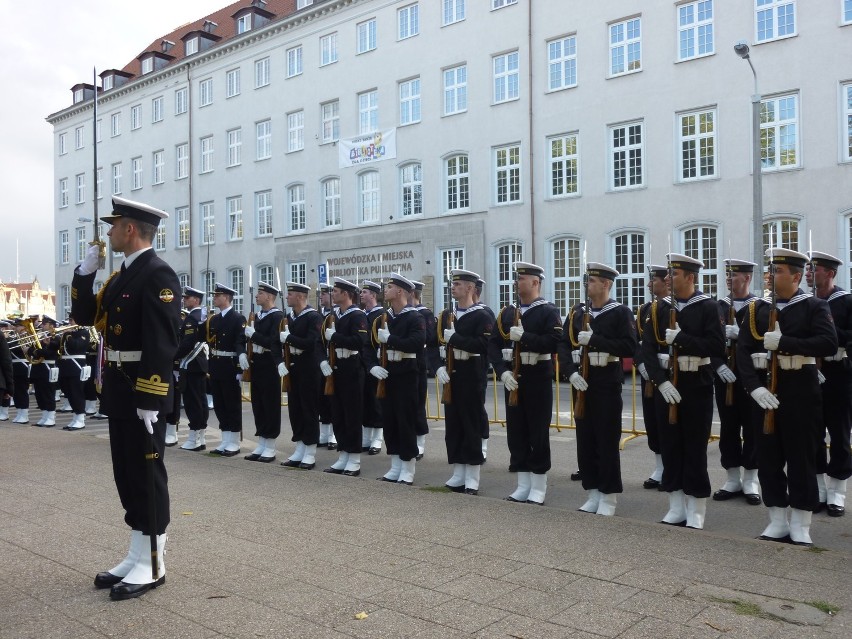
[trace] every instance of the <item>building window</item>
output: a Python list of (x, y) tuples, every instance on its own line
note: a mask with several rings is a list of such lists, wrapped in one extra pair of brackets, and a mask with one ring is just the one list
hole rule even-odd
[(357, 41), (357, 48), (356, 50), (358, 54), (364, 53), (376, 49), (376, 19), (371, 19), (356, 25)]
[(255, 192), (256, 225), (258, 237), (272, 236), (273, 231), (273, 227), (272, 191)]
[(581, 265), (581, 253), (580, 240), (574, 238), (559, 239), (552, 243), (553, 302), (562, 317), (566, 317), (569, 313), (570, 309), (580, 302), (581, 295), (582, 277), (585, 265)]
[(304, 149), (304, 111), (299, 111), (288, 114), (287, 118), (288, 126), (288, 152), (298, 151)]
[(496, 252), (497, 273), (498, 303), (501, 308), (513, 302), (514, 280), (515, 282), (514, 269), (515, 262), (523, 260), (523, 246), (519, 243), (509, 243), (497, 247)]
[(448, 158), (445, 162), (446, 196), (445, 203), (445, 209), (448, 211), (458, 211), (470, 208), (470, 188), (469, 159), (467, 155), (462, 154)]
[(189, 147), (187, 142), (176, 146), (176, 179), (183, 179), (188, 177), (189, 173)]
[(702, 111), (678, 114), (680, 142), (681, 181), (686, 181), (716, 177), (715, 109)]
[(707, 55), (714, 53), (714, 29), (713, 0), (701, 0), (677, 6), (678, 22), (679, 60), (686, 60)]
[(465, 4), (466, 0), (443, 0), (443, 20), (442, 24), (446, 26), (453, 23), (461, 21), (465, 19)]
[(270, 58), (268, 57), (255, 61), (255, 89), (270, 85)]
[(230, 98), (239, 95), (241, 91), (241, 74), (240, 69), (234, 69), (226, 72), (226, 98)]
[(359, 207), (359, 219), (360, 223), (367, 223), (378, 222), (380, 219), (380, 179), (378, 171), (367, 171), (358, 175)]
[(102, 85), (103, 91), (107, 91), (113, 88), (113, 75), (108, 75), (102, 78)]
[(239, 196), (226, 199), (226, 205), (228, 224), (228, 240), (231, 241), (243, 240), (243, 234), (242, 197)]
[(200, 107), (209, 106), (213, 101), (213, 82), (212, 77), (199, 82), (199, 103)]
[(138, 157), (131, 160), (132, 174), (132, 190), (142, 189), (143, 176), (142, 157)]
[(201, 163), (200, 172), (205, 173), (213, 171), (213, 136), (208, 136), (200, 139), (200, 147)]
[(266, 283), (270, 284), (275, 285), (276, 280), (274, 278), (274, 268), (270, 265), (261, 265), (257, 267), (257, 279), (258, 283)]
[(131, 126), (131, 130), (135, 130), (141, 128), (141, 105), (135, 105), (130, 108)]
[(185, 56), (193, 55), (198, 52), (199, 42), (199, 37), (195, 37), (185, 41), (184, 45), (185, 49)]
[(183, 290), (187, 287), (190, 286), (190, 282), (189, 275), (185, 273), (180, 273), (182, 274), (178, 274), (178, 279), (181, 290)]
[(374, 132), (378, 129), (378, 90), (372, 90), (358, 95), (359, 113), (359, 134), (366, 134)]
[(214, 202), (205, 202), (200, 204), (200, 211), (202, 226), (202, 236), (201, 240), (203, 245), (211, 244), (215, 243), (215, 231), (214, 208)]
[(73, 103), (76, 104), (83, 101), (85, 93), (83, 89), (78, 89), (73, 92)]
[(234, 268), (229, 271), (229, 286), (234, 290), (238, 292), (233, 296), (232, 306), (237, 313), (243, 313), (244, 299), (243, 290), (244, 274), (242, 268)]
[(154, 61), (153, 57), (147, 57), (141, 61), (141, 75), (147, 74), (152, 72), (154, 67)]
[(121, 135), (121, 113), (116, 113), (111, 115), (111, 136), (114, 137)]
[(571, 195), (579, 194), (579, 168), (578, 133), (573, 133), (554, 137), (548, 139), (548, 147), (550, 167), (550, 197), (556, 197)]
[(76, 194), (76, 204), (83, 204), (85, 201), (85, 174), (79, 174), (75, 176), (76, 188), (75, 190)]
[(852, 0), (842, 0), (842, 23), (847, 24), (852, 23)]
[(58, 154), (63, 155), (67, 153), (67, 133), (60, 133), (58, 137)]
[(271, 120), (264, 120), (256, 124), (256, 160), (263, 160), (271, 158), (272, 154)]
[(796, 35), (796, 5), (795, 0), (755, 0), (755, 17), (756, 43), (764, 42)]
[(70, 260), (69, 237), (69, 233), (66, 229), (59, 232), (59, 246), (60, 264), (68, 264)]
[(493, 103), (499, 103), (517, 99), (519, 96), (519, 53), (516, 51), (511, 53), (495, 56), (493, 58), (493, 80), (494, 84)]
[(238, 35), (246, 32), (250, 30), (252, 25), (251, 23), (252, 13), (247, 13), (237, 18), (236, 23), (236, 32)]
[(614, 268), (620, 273), (615, 282), (615, 300), (626, 305), (635, 311), (645, 300), (645, 285), (646, 279), (645, 266), (647, 262), (645, 244), (645, 234), (637, 232), (619, 234), (613, 238)]
[[(844, 161), (852, 161), (852, 83), (842, 86), (842, 103), (843, 115), (842, 120), (844, 123), (844, 134), (840, 144), (843, 151), (843, 157)], [(848, 0), (851, 4), (852, 0)]]
[(321, 53), (320, 66), (328, 65), (338, 61), (338, 49), (337, 32), (320, 37), (320, 51)]
[(68, 204), (68, 178), (62, 178), (59, 182), (59, 208), (64, 209)]
[(75, 149), (79, 150), (84, 147), (84, 127), (80, 126), (75, 129)]
[(616, 190), (641, 186), (644, 184), (643, 171), (643, 139), (642, 130), (644, 125), (640, 122), (610, 127), (612, 189)]
[(162, 121), (164, 116), (163, 111), (163, 98), (164, 97), (160, 96), (152, 99), (152, 123), (156, 123)]
[(153, 152), (152, 173), (152, 184), (162, 184), (164, 181), (164, 167), (165, 159), (163, 150)]
[(60, 307), (64, 316), (71, 312), (71, 291), (69, 285), (62, 285), (60, 288)]
[(297, 0), (297, 10), (305, 8), (313, 4), (313, 0)]
[(400, 107), (400, 125), (405, 125), (420, 122), (421, 118), (420, 83), (420, 79), (416, 78), (411, 80), (399, 83)]
[(190, 222), (190, 213), (188, 207), (181, 207), (176, 209), (176, 224), (177, 248), (186, 248), (190, 246), (191, 235)]
[(206, 300), (212, 300), (214, 293), (216, 280), (216, 276), (215, 271), (209, 270), (204, 272), (203, 271), (203, 276), (205, 284)]
[(295, 262), (288, 265), (288, 270), (289, 276), (288, 281), (290, 281), (301, 284), (307, 284), (307, 270), (305, 262)]
[(241, 164), (241, 148), (242, 144), (241, 135), (241, 129), (234, 129), (227, 132), (228, 146), (228, 166), (231, 167), (236, 166)]
[[(446, 274), (455, 269), (465, 269), (465, 256), (463, 248), (447, 248), (440, 251), (441, 274)], [(453, 308), (453, 300), (451, 294), (451, 284), (446, 277), (440, 277), (440, 297), (443, 302), (442, 308)]]
[(641, 70), (641, 18), (635, 18), (609, 25), (610, 71), (610, 77)]
[(121, 163), (117, 163), (112, 165), (112, 194), (115, 195), (121, 194), (121, 178), (122, 176)]
[(444, 82), (444, 115), (450, 115), (467, 111), (467, 75), (466, 64), (456, 67), (444, 70), (443, 74)]
[(330, 178), (325, 180), (321, 183), (323, 220), (323, 228), (330, 228), (339, 227), (341, 223), (340, 181), (339, 178)]
[(160, 224), (157, 228), (153, 246), (155, 251), (164, 251), (166, 248), (166, 228), (164, 224)]
[(298, 46), (287, 50), (286, 54), (287, 56), (287, 77), (290, 78), (302, 74), (303, 70), (302, 46)]
[(321, 105), (322, 133), (322, 139), (323, 143), (333, 142), (339, 140), (339, 101), (338, 100)]
[(415, 36), (419, 34), (419, 5), (416, 3), (402, 8), (398, 10), (398, 39), (401, 40)]
[(85, 257), (88, 246), (87, 241), (86, 230), (84, 227), (76, 228), (76, 261), (81, 262)]
[(764, 252), (771, 246), (774, 248), (784, 248), (799, 251), (799, 224), (798, 220), (792, 219), (778, 219), (763, 224), (763, 246)]
[(102, 186), (102, 171), (103, 171), (102, 167), (98, 167), (96, 171), (96, 190), (95, 195), (97, 199), (102, 199), (103, 195)]
[(683, 231), (682, 241), (685, 255), (703, 262), (703, 266), (696, 281), (696, 287), (706, 294), (716, 297), (718, 290), (718, 272), (719, 266), (717, 240), (717, 229), (713, 227), (695, 227)]
[(288, 221), (288, 232), (306, 231), (305, 187), (301, 183), (288, 188), (288, 208), (289, 212)]
[(401, 182), (401, 192), (402, 216), (407, 217), (417, 215), (422, 215), (423, 211), (422, 202), (422, 167), (420, 163), (415, 163), (402, 167), (400, 172)]
[(548, 67), (549, 87), (551, 91), (577, 86), (577, 52), (576, 35), (553, 40), (548, 42)]
[(96, 135), (97, 141), (99, 144), (102, 140), (102, 129), (101, 125), (103, 120), (99, 118), (96, 122)]
[(511, 5), (517, 4), (518, 0), (492, 0), (492, 10), (499, 9)]
[(499, 205), (521, 201), (521, 171), (520, 148), (519, 144), (495, 149), (495, 176), (494, 180), (495, 192), (495, 203)]
[(185, 87), (175, 91), (174, 96), (175, 110), (174, 108), (175, 115), (178, 115), (186, 113), (188, 109), (188, 89)]
[(799, 167), (798, 105), (798, 95), (788, 95), (761, 101), (761, 130), (760, 134), (762, 167), (764, 171), (768, 171)]

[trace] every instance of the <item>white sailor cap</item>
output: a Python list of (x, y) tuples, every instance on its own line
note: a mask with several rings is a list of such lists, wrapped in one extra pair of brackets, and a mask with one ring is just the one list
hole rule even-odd
[(752, 273), (757, 264), (749, 261), (729, 258), (724, 260), (726, 266), (726, 270), (733, 272)]
[(203, 300), (205, 293), (202, 291), (194, 288), (190, 286), (185, 286), (183, 292), (183, 297), (188, 297), (190, 296), (198, 298), (199, 300)]
[(381, 285), (371, 280), (365, 280), (367, 279), (361, 281), (361, 289), (365, 289), (377, 294), (381, 294)]
[(418, 291), (422, 291), (424, 288), (425, 284), (422, 282), (415, 280), (410, 280), (414, 287), (414, 290)]
[(537, 265), (530, 263), (519, 261), (514, 263), (514, 269), (518, 275), (533, 275), (543, 279), (544, 277), (544, 269)]
[(333, 281), (333, 288), (338, 288), (344, 291), (353, 293), (357, 293), (359, 289), (357, 285), (343, 278), (334, 276)]
[(678, 269), (697, 273), (705, 265), (701, 261), (682, 254), (674, 253), (667, 254), (667, 259), (672, 269)]
[(815, 266), (822, 266), (829, 269), (835, 270), (843, 263), (840, 259), (827, 253), (816, 251), (809, 251), (810, 262)]
[(278, 296), (280, 293), (279, 289), (272, 285), (268, 283), (264, 282), (258, 282), (258, 290), (268, 293), (274, 296)]
[(791, 249), (781, 248), (771, 248), (766, 250), (765, 256), (770, 258), (771, 264), (786, 264), (798, 267), (803, 268), (808, 261), (807, 255)]
[(617, 270), (603, 263), (591, 262), (587, 262), (586, 267), (587, 273), (591, 276), (596, 276), (611, 280), (613, 280), (620, 274)]
[(410, 291), (414, 290), (414, 283), (400, 274), (393, 271), (389, 276), (389, 283), (391, 283), (410, 292)]
[(648, 264), (646, 267), (648, 271), (650, 277), (657, 277), (664, 278), (667, 276), (668, 268), (666, 265)]
[(480, 281), (479, 275), (476, 273), (468, 270), (460, 269), (452, 269), (451, 272), (451, 279), (453, 282), (460, 281), (466, 281), (471, 282), (475, 284)]
[(216, 282), (214, 286), (214, 294), (225, 294), (229, 295), (233, 297), (237, 294), (237, 291), (221, 283)]
[(133, 219), (156, 226), (158, 226), (161, 220), (168, 219), (169, 215), (167, 212), (148, 205), (116, 196), (112, 197), (112, 215), (100, 217), (100, 220), (107, 223), (112, 224), (117, 220), (121, 218), (126, 218)]
[(287, 292), (292, 292), (309, 294), (311, 292), (311, 288), (307, 285), (300, 283), (292, 281), (286, 281), (286, 288)]

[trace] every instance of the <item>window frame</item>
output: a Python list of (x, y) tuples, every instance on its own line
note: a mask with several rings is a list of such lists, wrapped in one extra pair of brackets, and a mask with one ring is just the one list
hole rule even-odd
[(339, 61), (338, 40), (338, 32), (335, 31), (320, 37), (320, 67), (331, 65)]
[(494, 289), (497, 294), (497, 306), (501, 308), (513, 302), (515, 275), (513, 266), (516, 262), (524, 260), (524, 246), (522, 242), (513, 240), (494, 245), (495, 283)]
[(67, 132), (63, 132), (58, 134), (58, 142), (57, 140), (58, 154), (61, 156), (67, 154), (68, 151), (67, 146)]
[[(375, 169), (368, 169), (357, 174), (358, 188), (358, 218), (359, 224), (364, 225), (375, 224), (381, 222), (381, 177), (379, 171)], [(371, 183), (365, 183), (368, 179)]]
[(255, 90), (270, 85), (271, 81), (271, 60), (269, 56), (254, 61), (255, 77)]
[(241, 68), (234, 68), (236, 69), (231, 69), (226, 72), (226, 99), (233, 98), (241, 94)]
[(143, 170), (142, 157), (138, 156), (131, 159), (131, 169), (132, 181), (131, 192), (143, 188)]
[[(645, 188), (646, 180), (644, 144), (645, 139), (644, 126), (644, 119), (607, 126), (608, 135), (607, 139), (609, 159), (608, 157), (609, 173), (608, 192), (617, 192)], [(629, 179), (630, 173), (630, 152), (639, 149), (639, 159), (640, 181), (631, 183)], [(625, 185), (616, 185), (616, 153), (625, 153), (624, 161)], [(622, 147), (623, 151), (616, 151), (612, 134), (618, 129), (624, 129), (625, 133), (624, 138), (626, 142)], [(640, 129), (640, 142), (637, 144), (629, 142), (631, 134), (630, 128), (638, 125)]]
[(243, 240), (245, 236), (244, 231), (244, 225), (242, 201), (242, 195), (226, 197), (227, 242), (238, 242)]
[(159, 96), (152, 98), (152, 124), (157, 123), (163, 121), (164, 117), (164, 100), (163, 96)]
[(175, 90), (174, 94), (175, 106), (175, 116), (187, 113), (188, 109), (188, 87), (182, 87)]
[(239, 166), (242, 164), (242, 132), (241, 127), (227, 130), (227, 143), (228, 147), (227, 160), (227, 168)]
[[(641, 72), (643, 67), (642, 62), (642, 32), (641, 15), (637, 15), (607, 24), (608, 32), (608, 78), (614, 78)], [(638, 67), (630, 68), (631, 47), (638, 44)], [(621, 60), (623, 65), (623, 70), (615, 72), (615, 51), (623, 48)], [(623, 37), (613, 44), (613, 28), (623, 27)], [(639, 35), (630, 37), (631, 25), (631, 24), (638, 21)]]
[(164, 184), (164, 181), (165, 156), (163, 148), (152, 153), (152, 185)]
[[(342, 224), (341, 203), (341, 181), (339, 177), (333, 176), (322, 179), (320, 185), (322, 222), (321, 226), (323, 230), (340, 229)], [(328, 188), (332, 185), (336, 187), (331, 193)]]
[(122, 192), (121, 186), (122, 170), (121, 162), (111, 164), (111, 190), (113, 195), (120, 195)]
[(272, 158), (272, 120), (268, 118), (255, 123), (256, 135), (256, 161), (268, 160)]
[(255, 217), (256, 237), (273, 237), (273, 226), (274, 220), (273, 213), (272, 190), (269, 189), (261, 191), (255, 192)]
[(111, 137), (117, 137), (121, 135), (121, 112), (111, 114)]
[[(322, 144), (337, 142), (340, 138), (339, 127), (340, 129), (340, 104), (338, 99), (321, 104), (322, 140)], [(326, 109), (331, 108), (333, 113), (327, 113)]]
[(466, 260), (465, 250), (464, 246), (454, 245), (456, 246), (438, 247), (437, 263), (441, 266), (441, 277), (437, 278), (436, 281), (438, 288), (437, 294), (443, 303), (443, 308), (453, 308), (454, 302), (451, 295), (451, 284), (444, 275), (454, 269), (464, 269)]
[(75, 150), (79, 150), (84, 148), (84, 126), (82, 125), (75, 128)]
[(58, 196), (59, 208), (65, 208), (69, 206), (69, 201), (68, 178), (60, 178), (58, 186)]
[[(754, 0), (754, 40), (755, 44), (761, 44), (798, 36), (797, 0)], [(782, 24), (779, 10), (787, 8), (792, 7), (792, 32), (779, 33)], [(772, 35), (761, 38), (761, 13), (771, 12), (771, 21)]]
[[(555, 237), (549, 241), (549, 254), (552, 274), (551, 297), (562, 318), (567, 317), (574, 306), (582, 300), (582, 285), (584, 270), (582, 263), (582, 255), (581, 238), (574, 235)], [(561, 250), (561, 255), (556, 254)]]
[(200, 238), (202, 246), (212, 245), (216, 243), (215, 222), (215, 205), (214, 201), (199, 202), (199, 216), (201, 221), (200, 230), (201, 236)]
[[(795, 92), (769, 96), (763, 96), (761, 100), (760, 115), (761, 129), (760, 134), (761, 156), (761, 169), (763, 173), (773, 173), (781, 171), (798, 169), (802, 167), (801, 152), (801, 119), (799, 100), (799, 94)], [(785, 134), (781, 131), (792, 125), (795, 137), (794, 151), (795, 159), (793, 163), (782, 163), (783, 156), (785, 152), (778, 140), (783, 141)], [(780, 119), (781, 101), (792, 100), (795, 108), (795, 118)], [(771, 128), (774, 132), (772, 141), (775, 150), (773, 160), (774, 164), (770, 166), (768, 149), (770, 134), (763, 134)], [(775, 105), (772, 123), (767, 120), (770, 102)]]
[[(622, 229), (611, 234), (609, 238), (613, 266), (620, 274), (615, 280), (612, 290), (612, 297), (617, 301), (630, 307), (634, 313), (646, 300), (647, 295), (646, 290), (647, 275), (646, 271), (648, 234), (646, 230), (636, 229)], [(620, 256), (618, 242), (620, 238), (627, 238), (626, 251), (626, 260)], [(636, 237), (641, 237), (641, 243), (642, 253), (640, 257), (636, 255)], [(626, 288), (627, 294), (626, 301), (621, 291)]]
[(400, 216), (404, 219), (418, 218), (423, 217), (424, 212), (423, 201), (423, 178), (422, 163), (417, 161), (409, 162), (399, 167), (399, 178), (400, 184), (399, 199), (399, 208)]
[(213, 81), (212, 76), (199, 81), (199, 109), (210, 105), (213, 103)]
[[(492, 55), (492, 105), (502, 104), (520, 99), (520, 54), (518, 49), (504, 53)], [(503, 67), (498, 70), (498, 66)]]
[[(546, 139), (546, 155), (549, 169), (548, 180), (547, 199), (561, 199), (581, 196), (581, 175), (580, 136), (578, 130), (565, 133), (551, 136)], [(557, 192), (554, 175), (557, 165), (561, 173), (561, 178), (565, 185), (570, 185), (569, 172), (573, 172), (573, 182), (575, 186), (574, 191), (563, 187), (562, 192)], [(557, 141), (561, 143), (563, 152), (557, 156), (554, 155), (554, 145)], [(573, 152), (568, 151), (569, 140), (573, 147)]]
[(358, 93), (359, 135), (365, 135), (373, 133), (378, 130), (378, 89), (372, 89)]
[[(468, 153), (455, 153), (443, 159), (443, 174), (444, 180), (443, 199), (442, 197), (444, 213), (461, 213), (470, 211), (471, 207), (470, 172), (470, 161)], [(450, 175), (451, 164), (454, 160), (457, 166), (464, 157), (465, 171), (459, 165)], [(453, 206), (453, 199), (457, 199), (459, 206)], [(461, 207), (463, 201), (467, 204)]]
[[(717, 136), (718, 110), (716, 106), (676, 112), (675, 135), (677, 143), (676, 156), (676, 183), (689, 183), (707, 180), (718, 179), (718, 147)], [(700, 174), (702, 170), (702, 143), (708, 140), (712, 140), (712, 150), (710, 158), (712, 165), (712, 172), (704, 175)], [(694, 157), (690, 158), (694, 165), (692, 169), (697, 174), (693, 176), (685, 176), (687, 158), (685, 154), (690, 150), (685, 145), (689, 142), (694, 143), (693, 153)], [(695, 118), (694, 133), (684, 134), (684, 118)], [(709, 133), (701, 130), (701, 124), (702, 116), (709, 116), (712, 129)]]
[(142, 119), (141, 104), (137, 104), (130, 107), (131, 131), (137, 130), (142, 127), (141, 121)]
[(70, 264), (70, 238), (68, 230), (61, 230), (59, 233), (59, 258), (60, 264)]
[(84, 204), (86, 200), (86, 186), (85, 173), (80, 173), (75, 176), (75, 204)]
[[(493, 147), (492, 156), (493, 184), (492, 199), (494, 206), (508, 206), (523, 203), (523, 165), (521, 151), (523, 146), (519, 142), (510, 144)], [(506, 189), (506, 195), (501, 197), (501, 173), (505, 173)], [(506, 162), (501, 164), (501, 155), (506, 152)], [(513, 150), (517, 157), (517, 162), (511, 162)], [(516, 177), (512, 176), (512, 171), (517, 171)], [(513, 199), (512, 194), (516, 191), (517, 195)], [(513, 185), (514, 180), (517, 184)]]
[(419, 36), (419, 3), (415, 2), (414, 3), (401, 7), (397, 11), (397, 40), (400, 41), (414, 37)]
[[(449, 116), (466, 113), (468, 109), (467, 90), (468, 86), (467, 73), (467, 64), (463, 63), (449, 68), (442, 69), (443, 99), (443, 116)], [(447, 109), (449, 94), (452, 94), (452, 103), (456, 108), (451, 111)], [(448, 74), (452, 73), (452, 84), (448, 84)], [(464, 75), (463, 79), (459, 81), (459, 75)], [(460, 102), (464, 103), (463, 107), (459, 106)]]
[[(720, 283), (724, 286), (725, 282), (724, 277), (720, 277), (720, 272), (723, 268), (724, 262), (720, 259), (719, 248), (720, 230), (718, 225), (705, 223), (698, 223), (680, 228), (680, 239), (684, 254), (695, 259), (702, 261), (703, 266), (696, 279), (696, 288), (715, 298), (725, 289), (720, 289)], [(687, 237), (694, 232), (696, 237)], [(712, 243), (712, 247), (707, 245)]]
[(214, 168), (214, 135), (209, 135), (200, 138), (200, 157), (199, 174), (204, 174), (213, 172)]
[(185, 248), (189, 248), (191, 241), (191, 229), (190, 210), (188, 206), (184, 206), (175, 208), (176, 232), (176, 249)]
[(286, 50), (286, 59), (287, 63), (286, 72), (286, 78), (288, 79), (302, 75), (304, 69), (303, 58), (303, 48), (301, 44), (291, 47)]
[(189, 178), (189, 144), (187, 142), (176, 145), (175, 150), (175, 179), (178, 180)]
[(417, 77), (402, 81), (398, 83), (400, 126), (406, 126), (416, 124), (421, 122), (422, 115), (421, 110), (421, 81), (419, 75)]
[[(702, 58), (715, 54), (715, 9), (714, 0), (694, 0), (676, 5), (677, 49), (677, 62), (683, 62)], [(694, 53), (684, 55), (684, 37), (686, 33), (691, 33), (691, 40)], [(692, 7), (693, 20), (685, 25), (683, 12)], [(709, 50), (700, 51), (702, 37), (706, 38), (709, 29)], [(702, 19), (701, 15), (702, 5), (710, 4), (710, 17)]]
[[(287, 192), (288, 220), (287, 218), (288, 233), (304, 233), (306, 230), (306, 191), (304, 183), (297, 183), (287, 186)], [(294, 198), (294, 194), (300, 196), (298, 199)], [(298, 224), (293, 224), (295, 219)]]
[(840, 141), (841, 155), (841, 162), (846, 163), (852, 162), (852, 82), (841, 83), (841, 137)]
[(361, 55), (377, 49), (377, 22), (375, 17), (356, 23), (356, 55)]
[(304, 150), (305, 146), (304, 141), (304, 110), (302, 109), (287, 113), (287, 125), (288, 129), (287, 148), (287, 153), (291, 153)]
[[(573, 33), (551, 39), (546, 42), (548, 69), (548, 92), (560, 91), (577, 87), (578, 83), (577, 52), (577, 33)], [(555, 67), (559, 67), (559, 83), (555, 86), (553, 80)], [(559, 57), (554, 57), (553, 46), (559, 44)], [(574, 79), (566, 81), (566, 66), (570, 71), (569, 76)], [(566, 48), (570, 49), (571, 53), (565, 53)]]

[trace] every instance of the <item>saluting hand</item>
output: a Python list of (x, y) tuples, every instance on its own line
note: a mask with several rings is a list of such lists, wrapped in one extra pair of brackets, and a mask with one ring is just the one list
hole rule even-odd
[(88, 246), (84, 259), (83, 259), (78, 268), (79, 275), (89, 275), (96, 272), (99, 266), (100, 246), (96, 244)]

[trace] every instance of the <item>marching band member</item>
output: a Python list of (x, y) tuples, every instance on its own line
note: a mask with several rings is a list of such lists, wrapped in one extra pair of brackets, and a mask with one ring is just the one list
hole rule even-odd
[[(84, 377), (88, 379), (91, 375), (91, 370), (86, 363), (86, 352), (89, 346), (90, 338), (89, 331), (82, 326), (75, 330), (64, 332), (59, 341), (59, 375), (60, 385), (74, 415), (71, 422), (62, 430), (79, 430), (85, 428), (85, 414)], [(77, 325), (72, 314), (69, 318), (70, 324)]]
[(15, 338), (19, 343), (11, 347), (14, 387), (13, 401), (17, 412), (11, 423), (26, 424), (30, 422), (28, 417), (30, 401), (29, 397), (30, 375), (31, 364), (28, 355), (30, 349), (20, 343), (29, 335), (24, 325), (20, 320), (16, 320), (13, 326)]
[(56, 320), (47, 316), (43, 316), (40, 329), (50, 334), (41, 341), (41, 347), (32, 348), (30, 377), (33, 387), (37, 405), (42, 411), (41, 417), (36, 425), (42, 427), (51, 427), (55, 426), (56, 408), (56, 396), (55, 383), (58, 378), (58, 370), (56, 366), (56, 360), (58, 356), (59, 342), (53, 335), (56, 328)]

